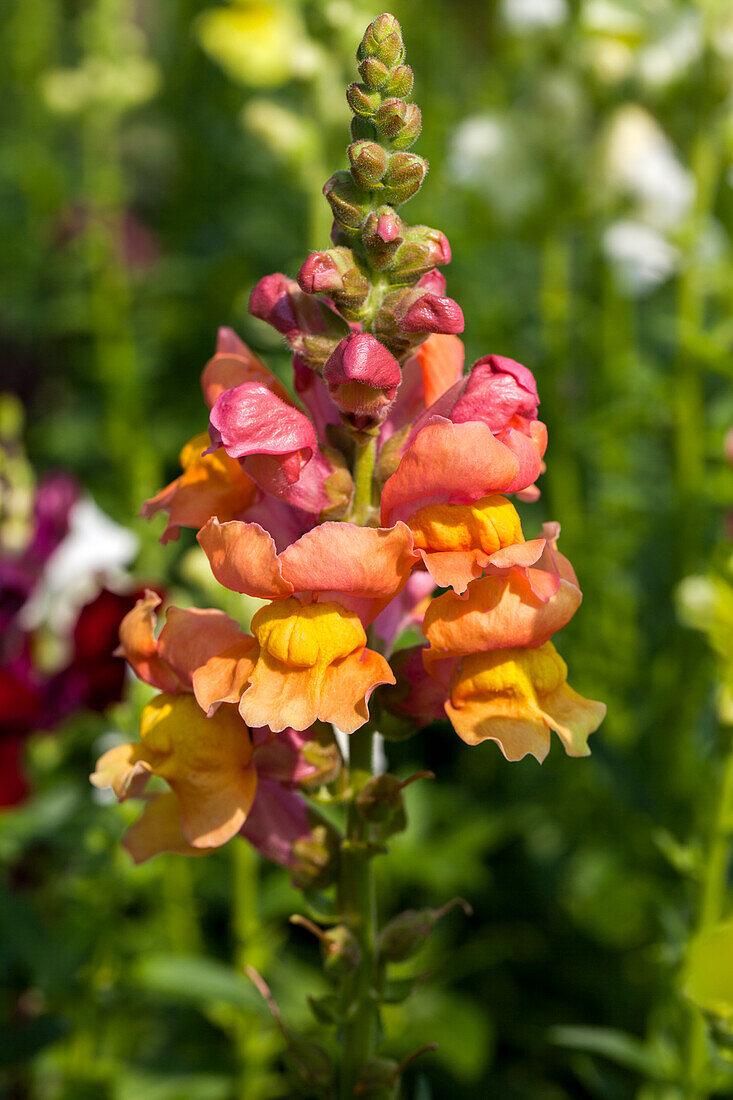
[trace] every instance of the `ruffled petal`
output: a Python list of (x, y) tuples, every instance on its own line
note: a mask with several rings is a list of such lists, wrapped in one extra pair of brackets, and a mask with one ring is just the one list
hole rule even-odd
[(221, 708), (213, 718), (206, 718), (192, 696), (183, 694), (174, 696), (163, 694), (153, 699), (145, 708), (141, 720), (141, 738), (146, 758), (155, 774), (165, 779), (180, 801), (182, 830), (187, 842), (198, 848), (218, 847), (231, 838), (243, 825), (255, 796), (257, 776), (252, 760), (252, 745), (248, 730), (233, 707)]
[(269, 726), (275, 733), (290, 727), (296, 730), (307, 730), (317, 720), (333, 723), (347, 734), (353, 732), (368, 720), (368, 697), (378, 684), (395, 683), (387, 661), (380, 655), (364, 647), (329, 665), (319, 665), (303, 668), (288, 667), (262, 648), (240, 703), (240, 713), (249, 726)]
[(211, 408), (220, 394), (245, 382), (259, 382), (285, 401), (289, 401), (288, 393), (279, 381), (237, 335), (232, 329), (223, 327), (219, 329), (216, 354), (206, 364), (201, 377), (201, 386), (206, 403)]
[(196, 700), (207, 716), (211, 717), (222, 703), (238, 703), (253, 668), (256, 657), (256, 641), (250, 637), (245, 637), (242, 641), (218, 654), (211, 657), (200, 667), (195, 670), (192, 677), (192, 685)]
[(242, 641), (245, 637), (234, 620), (218, 609), (179, 608), (171, 607), (167, 613), (166, 623), (158, 639), (158, 654), (173, 670), (189, 691), (192, 687), (192, 675), (195, 670), (206, 663), (210, 657)]
[[(264, 384), (252, 382), (246, 382), (220, 393), (212, 407), (210, 419), (210, 434), (214, 447), (221, 445), (232, 458), (245, 459), (251, 456), (272, 456), (275, 460), (271, 465), (279, 470), (290, 485), (297, 481), (303, 468), (317, 451), (317, 442), (314, 428), (309, 419), (300, 411), (277, 396)], [(250, 464), (250, 474), (258, 481), (257, 469)], [(261, 463), (260, 476), (269, 466)], [(270, 492), (266, 483), (263, 487)]]
[(257, 485), (245, 472), (237, 460), (229, 457), (222, 448), (212, 453), (202, 454), (210, 442), (208, 433), (203, 433), (190, 441), (182, 450), (180, 460), (184, 473), (146, 502), (141, 509), (141, 516), (149, 518), (161, 511), (168, 512), (168, 521), (160, 541), (164, 543), (178, 538), (181, 526), (200, 529), (212, 515), (223, 521), (242, 516), (256, 500), (259, 494)]
[(138, 743), (116, 746), (104, 753), (96, 763), (95, 770), (90, 776), (90, 782), (99, 789), (112, 789), (118, 801), (123, 801), (130, 797), (141, 797), (152, 770), (146, 759), (143, 747)]
[(541, 764), (550, 749), (550, 734), (544, 718), (515, 713), (511, 703), (501, 699), (485, 700), (475, 699), (467, 702), (460, 707), (456, 707), (449, 701), (445, 706), (445, 710), (456, 732), (468, 745), (476, 745), (488, 740), (495, 741), (507, 761), (514, 762), (532, 754)]
[(417, 349), (416, 356), (419, 361), (423, 385), (425, 408), (430, 406), (462, 377), (465, 357), (465, 347), (458, 336), (445, 334), (433, 334)]
[(471, 503), (492, 493), (502, 493), (517, 477), (519, 463), (511, 451), (497, 440), (485, 424), (473, 422), (457, 425), (445, 420), (438, 420), (424, 428), (405, 452), (396, 471), (385, 483), (382, 493), (382, 523), (389, 526), (427, 504), (438, 502), (457, 503)]
[(550, 728), (554, 730), (561, 739), (568, 755), (572, 757), (586, 756), (591, 753), (586, 740), (600, 725), (605, 716), (607, 707), (604, 703), (584, 698), (564, 683), (554, 692), (541, 699), (541, 705)]
[(180, 802), (172, 791), (166, 791), (156, 796), (149, 801), (138, 820), (129, 828), (123, 841), (124, 846), (136, 864), (142, 863), (156, 855), (166, 852), (190, 856), (202, 856), (207, 854), (208, 850), (194, 847), (186, 839), (182, 831)]
[[(583, 595), (577, 587), (541, 570), (521, 570), (514, 568), (502, 576), (488, 576), (471, 582), (463, 599), (452, 592), (447, 592), (432, 601), (425, 615), (423, 630), (433, 649), (442, 654), (465, 654), (512, 647), (537, 647), (544, 643), (570, 620), (580, 604)], [(545, 583), (555, 592), (544, 600), (533, 591), (533, 576), (537, 585)]]
[(326, 522), (308, 532), (285, 550), (281, 556), (283, 577), (291, 584), (294, 592), (341, 592), (377, 600), (389, 600), (404, 588), (417, 557), (412, 547), (412, 536), (407, 526), (400, 523), (389, 529), (364, 528), (350, 523)]
[(115, 654), (124, 657), (139, 678), (162, 691), (175, 692), (185, 689), (184, 683), (174, 670), (159, 656), (154, 631), (156, 623), (156, 609), (162, 601), (160, 597), (153, 590), (146, 590), (145, 594), (125, 617), (120, 626), (120, 645)]
[(293, 585), (283, 577), (282, 565), (273, 538), (259, 524), (231, 521), (221, 524), (213, 517), (199, 533), (197, 538), (209, 561), (215, 578), (229, 590), (265, 599), (289, 596), (293, 591)]

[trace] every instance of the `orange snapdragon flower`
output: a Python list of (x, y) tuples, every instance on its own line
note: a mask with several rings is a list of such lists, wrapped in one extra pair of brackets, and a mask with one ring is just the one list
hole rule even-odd
[(455, 730), (466, 743), (475, 745), (487, 740), (495, 740), (507, 760), (515, 761), (531, 753), (540, 763), (550, 749), (550, 730), (557, 732), (569, 756), (588, 756), (587, 737), (598, 728), (606, 713), (605, 704), (583, 698), (567, 685), (567, 666), (550, 641), (538, 648), (502, 649), (470, 655), (457, 662), (449, 682), (449, 698), (445, 705), (445, 710)]
[(252, 618), (253, 644), (240, 643), (214, 658), (195, 674), (194, 689), (201, 706), (211, 713), (221, 703), (239, 700), (240, 712), (249, 725), (267, 725), (272, 729), (304, 729), (317, 720), (331, 722), (346, 732), (352, 732), (368, 720), (368, 697), (377, 685), (395, 682), (386, 659), (366, 646), (366, 628), (406, 584), (416, 558), (409, 529), (401, 523), (390, 529), (362, 528), (349, 523), (326, 522), (311, 530), (278, 554), (272, 537), (258, 525), (239, 522), (220, 523), (212, 518), (197, 536), (217, 579), (229, 589), (272, 601)]

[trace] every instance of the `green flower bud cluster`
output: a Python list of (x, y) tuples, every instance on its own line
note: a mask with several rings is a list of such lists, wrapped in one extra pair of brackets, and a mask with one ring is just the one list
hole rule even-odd
[(405, 62), (405, 51), (400, 25), (394, 16), (385, 13), (377, 17), (367, 29), (356, 53), (361, 80), (347, 88), (347, 99), (354, 116), (351, 127), (352, 142), (347, 149), (349, 169), (336, 172), (323, 187), (333, 215), (332, 249), (309, 256), (299, 276), (300, 287), (308, 294), (326, 294), (346, 320), (360, 323), (402, 360), (433, 331), (455, 331), (457, 321), (450, 308), (428, 328), (404, 326), (401, 321), (409, 306), (425, 294), (450, 304), (450, 299), (443, 299), (440, 281), (424, 287), (415, 285), (437, 267), (450, 262), (450, 248), (444, 234), (427, 226), (408, 226), (395, 211), (418, 191), (429, 169), (425, 158), (408, 151), (419, 135), (422, 124), (419, 106), (405, 101), (413, 87), (413, 72)]

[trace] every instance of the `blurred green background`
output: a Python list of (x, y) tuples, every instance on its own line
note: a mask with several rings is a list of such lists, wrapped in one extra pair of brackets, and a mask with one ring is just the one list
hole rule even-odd
[[(733, 476), (722, 443), (733, 418), (733, 9), (727, 0), (399, 0), (391, 9), (401, 19), (425, 127), (416, 149), (429, 158), (432, 172), (404, 216), (443, 229), (453, 247), (447, 290), (465, 309), (468, 362), (491, 351), (518, 359), (535, 371), (551, 440), (541, 502), (525, 513), (525, 531), (556, 518), (584, 589), (584, 606), (558, 641), (576, 689), (609, 705), (590, 760), (569, 760), (556, 744), (542, 769), (530, 758), (509, 766), (491, 744), (470, 751), (443, 725), (388, 750), (394, 770), (434, 769), (438, 782), (410, 788), (411, 829), (395, 841), (378, 883), (386, 911), (467, 896), (476, 915), (447, 917), (417, 968), (433, 975), (413, 998), (386, 1013), (388, 1047), (400, 1055), (428, 1041), (441, 1045), (408, 1071), (406, 1096), (428, 1098), (663, 1100), (733, 1094), (724, 1056), (711, 1049), (712, 1084), (693, 1088), (689, 1069), (700, 1021), (677, 990), (685, 946), (697, 922), (722, 745), (715, 686), (721, 675), (701, 636), (677, 623), (674, 596), (683, 577), (727, 569), (726, 508), (733, 505)], [(136, 577), (163, 583), (180, 602), (213, 602), (190, 532), (164, 551), (156, 542), (161, 526), (136, 520), (141, 501), (176, 474), (178, 448), (207, 422), (197, 379), (221, 324), (230, 325), (284, 377), (288, 361), (272, 334), (246, 313), (249, 290), (267, 272), (295, 273), (309, 249), (327, 246), (329, 218), (319, 187), (345, 160), (348, 119), (343, 87), (355, 77), (353, 51), (375, 10), (356, 0), (202, 2), (195, 0), (7, 0), (0, 25), (3, 130), (0, 163), (2, 389), (20, 394), (27, 409), (27, 450), (38, 472), (61, 467), (76, 473), (105, 511), (142, 538)], [(13, 1100), (249, 1100), (290, 1095), (278, 1062), (281, 1041), (250, 986), (229, 964), (253, 963), (266, 974), (289, 1021), (306, 1023), (306, 994), (320, 991), (317, 953), (307, 934), (286, 924), (299, 899), (282, 871), (262, 866), (243, 844), (194, 862), (165, 856), (134, 870), (118, 843), (129, 814), (94, 799), (86, 779), (103, 733), (135, 730), (139, 702), (132, 697), (106, 720), (81, 716), (28, 747), (36, 793), (21, 808), (0, 815), (0, 968), (6, 1024), (0, 1037), (0, 1094)], [(733, 648), (725, 622), (717, 642), (723, 661)], [(696, 606), (687, 618), (706, 629), (712, 618)]]

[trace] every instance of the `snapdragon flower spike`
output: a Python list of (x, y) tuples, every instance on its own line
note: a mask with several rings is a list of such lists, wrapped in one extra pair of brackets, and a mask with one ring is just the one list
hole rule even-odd
[(212, 655), (247, 641), (233, 620), (218, 610), (169, 609), (166, 623), (157, 639), (154, 632), (159, 597), (149, 590), (122, 622), (120, 650), (141, 679), (162, 690), (142, 712), (140, 742), (114, 747), (101, 757), (91, 781), (100, 788), (111, 787), (120, 801), (133, 797), (144, 797), (147, 781), (153, 774), (166, 781), (170, 791), (147, 799), (146, 809), (127, 834), (125, 844), (136, 863), (165, 850), (193, 856), (219, 846), (240, 833), (270, 858), (287, 865), (296, 863), (292, 848), (311, 833), (307, 807), (294, 788), (334, 775), (335, 756), (322, 749), (308, 757), (308, 747), (316, 731), (301, 733), (288, 728), (276, 738), (270, 729), (249, 729), (233, 706), (221, 707), (213, 718), (206, 717), (193, 696), (194, 670)]
[(339, 409), (345, 422), (357, 431), (371, 430), (379, 426), (387, 414), (401, 381), (400, 364), (376, 338), (367, 333), (355, 333), (341, 341), (325, 364), (323, 374), (330, 396)]
[(220, 656), (197, 673), (194, 685), (200, 704), (210, 712), (222, 701), (231, 702), (241, 695), (240, 710), (248, 724), (305, 729), (318, 719), (333, 723), (346, 732), (352, 732), (368, 720), (368, 697), (377, 685), (395, 682), (385, 658), (366, 647), (365, 629), (406, 585), (416, 558), (409, 529), (401, 523), (389, 530), (358, 527), (349, 523), (322, 523), (278, 555), (273, 540), (259, 525), (233, 522), (220, 524), (213, 518), (198, 535), (216, 578), (227, 588), (274, 601), (254, 615), (252, 630), (258, 644), (251, 650), (233, 649), (228, 662)]

